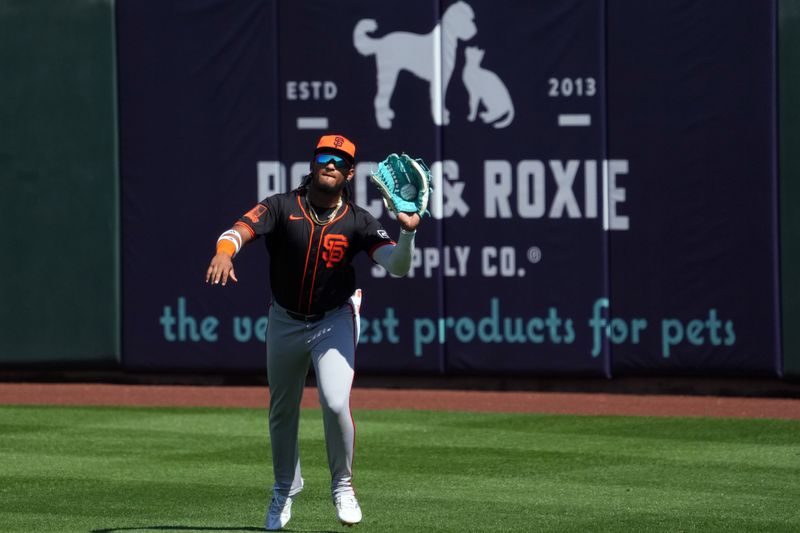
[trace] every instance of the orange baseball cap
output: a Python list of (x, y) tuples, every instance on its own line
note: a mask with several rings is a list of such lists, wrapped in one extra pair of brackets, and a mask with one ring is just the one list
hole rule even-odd
[(340, 154), (354, 164), (356, 150), (355, 146), (350, 140), (343, 136), (338, 134), (330, 134), (321, 137), (314, 152), (315, 155), (322, 152), (332, 152)]

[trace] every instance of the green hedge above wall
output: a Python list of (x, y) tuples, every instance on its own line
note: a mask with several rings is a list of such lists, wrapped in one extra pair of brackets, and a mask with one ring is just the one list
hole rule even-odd
[(781, 0), (779, 4), (779, 103), (780, 153), (781, 265), (782, 319), (784, 371), (787, 376), (800, 377), (800, 156), (798, 150), (800, 146), (800, 0)]
[(1, 77), (0, 90), (0, 216), (5, 238), (0, 263), (0, 364), (71, 361), (119, 361), (119, 235), (114, 23), (113, 1), (5, 0), (0, 11), (0, 71), (14, 75)]

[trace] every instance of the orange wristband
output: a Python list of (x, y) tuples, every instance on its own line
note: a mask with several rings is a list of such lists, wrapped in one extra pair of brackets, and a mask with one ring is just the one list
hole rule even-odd
[(216, 249), (217, 253), (223, 252), (232, 257), (236, 254), (236, 248), (233, 242), (226, 240), (218, 240)]

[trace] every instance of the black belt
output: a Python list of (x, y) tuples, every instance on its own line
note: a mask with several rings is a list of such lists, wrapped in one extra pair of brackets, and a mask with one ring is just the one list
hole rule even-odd
[(314, 314), (304, 314), (291, 311), (287, 309), (285, 311), (288, 316), (296, 320), (307, 322), (316, 322), (324, 318), (327, 312), (318, 313)]

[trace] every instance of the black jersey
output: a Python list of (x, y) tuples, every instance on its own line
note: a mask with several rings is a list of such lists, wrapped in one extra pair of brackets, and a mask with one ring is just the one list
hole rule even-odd
[(273, 298), (282, 306), (297, 313), (314, 314), (334, 309), (345, 303), (356, 289), (355, 272), (351, 263), (355, 255), (362, 250), (372, 256), (373, 251), (381, 246), (394, 243), (382, 226), (369, 212), (350, 202), (344, 203), (331, 222), (324, 225), (316, 224), (311, 218), (305, 190), (296, 190), (286, 193), (273, 195), (260, 202), (237, 222), (237, 226), (257, 237), (263, 235), (269, 255), (270, 282)]

